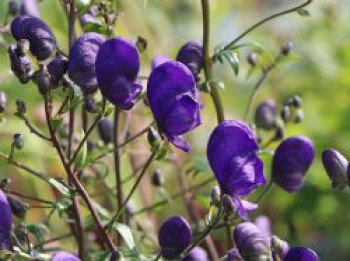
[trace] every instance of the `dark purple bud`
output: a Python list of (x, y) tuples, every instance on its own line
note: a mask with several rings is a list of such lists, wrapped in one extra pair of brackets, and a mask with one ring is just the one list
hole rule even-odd
[(289, 246), (287, 242), (281, 239), (276, 236), (272, 236), (271, 241), (271, 248), (274, 254), (276, 254), (282, 259), (285, 257), (289, 249)]
[(231, 249), (227, 254), (227, 258), (226, 261), (243, 261), (243, 260), (237, 248), (235, 248)]
[(286, 122), (290, 119), (291, 115), (290, 107), (288, 106), (283, 106), (281, 113), (281, 117), (284, 122)]
[(203, 61), (202, 46), (199, 42), (191, 41), (182, 46), (177, 55), (177, 56), (176, 60), (186, 65), (190, 70), (195, 78), (197, 77), (197, 76), (200, 72), (203, 66)]
[(139, 52), (142, 52), (146, 50), (147, 48), (148, 43), (146, 39), (140, 36), (137, 37), (136, 45)]
[(19, 56), (16, 50), (18, 50), (17, 49), (16, 45), (10, 45), (8, 49), (9, 56), (11, 65), (11, 69), (12, 71), (20, 81), (23, 84), (28, 82), (30, 78), (29, 74), (31, 70), (31, 63), (28, 57), (26, 56)]
[(181, 216), (173, 216), (165, 221), (162, 225), (159, 231), (158, 236), (158, 241), (161, 248), (161, 253), (164, 258), (169, 259), (174, 259), (178, 258), (181, 254), (190, 244), (192, 237), (192, 235), (189, 223)]
[(246, 195), (259, 186), (266, 183), (263, 173), (263, 162), (259, 159), (257, 154), (259, 147), (252, 130), (245, 122), (237, 120), (230, 120), (219, 124), (214, 130), (210, 137), (207, 148), (207, 156), (211, 167), (220, 185), (222, 192), (231, 196), (238, 195)]
[(12, 16), (16, 16), (19, 13), (20, 9), (20, 5), (18, 1), (16, 0), (11, 0), (10, 2), (9, 0), (8, 7), (9, 12)]
[(243, 222), (236, 226), (234, 233), (234, 240), (236, 244), (238, 250), (243, 259), (248, 261), (272, 260), (271, 255), (269, 238), (263, 235), (263, 234), (257, 226), (250, 222)]
[(122, 261), (124, 260), (123, 255), (121, 251), (115, 250), (117, 251), (115, 251), (112, 253), (109, 261)]
[(24, 101), (20, 99), (17, 99), (16, 102), (17, 111), (19, 114), (23, 114), (26, 113), (27, 109), (26, 105)]
[(70, 253), (63, 251), (58, 251), (60, 252), (56, 252), (53, 256), (51, 260), (52, 261), (80, 261), (80, 259), (74, 255)]
[(10, 237), (10, 233), (12, 226), (12, 219), (11, 208), (9, 203), (5, 194), (0, 189), (0, 214), (1, 212), (0, 219), (0, 249), (3, 248), (9, 249), (11, 248)]
[(152, 184), (157, 187), (161, 187), (164, 183), (164, 177), (162, 171), (160, 169), (156, 169), (153, 173), (152, 178)]
[(312, 250), (306, 247), (300, 246), (296, 246), (298, 247), (294, 247), (290, 248), (285, 257), (283, 260), (284, 261), (318, 261), (320, 260), (317, 254)]
[(155, 56), (152, 60), (151, 66), (152, 70), (153, 70), (160, 65), (171, 60), (168, 56)]
[(26, 15), (36, 17), (40, 17), (39, 7), (39, 3), (38, 0), (22, 0), (21, 9), (21, 13), (22, 15)]
[(1, 91), (0, 92), (0, 113), (4, 111), (6, 109), (7, 105), (7, 96), (5, 92)]
[(302, 122), (304, 118), (304, 114), (303, 110), (299, 109), (296, 111), (296, 113), (294, 119), (294, 123), (298, 123)]
[(256, 110), (255, 117), (255, 122), (257, 127), (265, 130), (269, 130), (273, 129), (276, 125), (276, 118), (277, 114), (276, 109), (276, 104), (274, 100), (273, 99), (269, 99), (259, 104)]
[(198, 95), (194, 79), (189, 69), (180, 62), (173, 61), (169, 61), (160, 65), (153, 70), (148, 81), (147, 95), (150, 107), (152, 111), (160, 132), (165, 134), (166, 137), (177, 147), (187, 152), (190, 150), (190, 145), (182, 138), (180, 136), (192, 130), (201, 124), (200, 109), (200, 105), (198, 101)]
[(98, 128), (100, 137), (102, 140), (106, 145), (109, 143), (113, 142), (114, 137), (113, 132), (113, 121), (107, 118), (103, 118), (98, 124)]
[(48, 64), (47, 69), (50, 76), (50, 80), (51, 88), (56, 88), (58, 85), (63, 76), (67, 71), (68, 67), (68, 62), (63, 56), (59, 55), (60, 56), (57, 56)]
[(286, 44), (282, 46), (281, 53), (286, 56), (290, 54), (291, 51), (293, 46), (292, 42), (290, 42), (286, 43)]
[(34, 78), (36, 82), (40, 93), (44, 95), (44, 94), (50, 90), (51, 82), (50, 84), (51, 78), (50, 80), (50, 75), (45, 65), (39, 71), (35, 72), (34, 77)]
[(219, 206), (220, 202), (220, 197), (221, 193), (220, 188), (219, 186), (215, 186), (211, 191), (211, 205)]
[(272, 177), (273, 181), (277, 184), (283, 189), (290, 193), (294, 193), (300, 190), (304, 183), (305, 179), (305, 175), (310, 166), (313, 161), (315, 154), (314, 147), (312, 141), (305, 137), (299, 136), (295, 136), (297, 137), (292, 137), (285, 140), (281, 143), (275, 152), (273, 159), (272, 168)]
[(16, 197), (12, 195), (8, 195), (7, 198), (11, 208), (13, 214), (22, 220), (25, 216), (29, 206), (25, 203), (20, 200)]
[(96, 73), (98, 84), (102, 94), (112, 103), (118, 106), (122, 109), (127, 110), (131, 109), (134, 105), (142, 90), (142, 86), (134, 82), (135, 81), (140, 68), (140, 60), (137, 48), (134, 44), (120, 37), (117, 37), (106, 41), (101, 47), (96, 58)]
[(274, 138), (276, 140), (282, 140), (284, 137), (284, 126), (280, 125), (278, 125), (276, 129), (275, 135)]
[(40, 61), (47, 59), (56, 48), (56, 39), (48, 25), (40, 19), (36, 17), (22, 15), (17, 17), (12, 21), (11, 26), (11, 32), (13, 36), (16, 40), (25, 39), (29, 41), (31, 53)]
[(208, 255), (207, 255), (206, 251), (202, 248), (198, 246), (196, 246), (181, 260), (184, 261), (209, 261)]
[(160, 144), (161, 138), (159, 134), (155, 129), (155, 128), (151, 126), (148, 130), (147, 134), (147, 138), (148, 142), (151, 146), (153, 148), (158, 148)]
[(257, 65), (258, 61), (258, 54), (256, 53), (249, 53), (247, 57), (247, 62), (253, 67), (255, 67)]
[(293, 98), (293, 106), (296, 108), (300, 108), (302, 103), (302, 100), (300, 96), (299, 95), (295, 95)]
[(24, 145), (23, 136), (21, 133), (18, 133), (14, 134), (13, 138), (13, 142), (14, 146), (18, 149), (22, 149)]
[(84, 104), (87, 111), (91, 113), (97, 113), (99, 110), (99, 108), (95, 101), (93, 97), (89, 95), (86, 95), (84, 98)]
[(347, 169), (349, 164), (347, 159), (340, 153), (334, 149), (328, 148), (323, 150), (322, 157), (322, 161), (325, 169), (329, 177), (329, 178), (332, 182), (332, 187), (336, 189), (345, 189), (348, 185), (347, 173)]
[(72, 81), (81, 88), (84, 93), (90, 93), (96, 91), (98, 87), (95, 70), (95, 63), (97, 54), (100, 47), (105, 40), (104, 36), (100, 35), (101, 34), (90, 32), (92, 33), (87, 33), (78, 38), (71, 48), (69, 56), (68, 69), (69, 76)]

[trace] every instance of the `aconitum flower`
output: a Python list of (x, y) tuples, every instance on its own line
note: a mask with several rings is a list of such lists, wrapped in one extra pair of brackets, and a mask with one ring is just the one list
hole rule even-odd
[(208, 255), (207, 255), (206, 251), (202, 248), (198, 246), (196, 246), (181, 260), (184, 261), (209, 261)]
[(105, 40), (104, 36), (100, 35), (101, 34), (90, 32), (92, 33), (87, 33), (78, 38), (72, 47), (70, 51), (69, 58), (68, 71), (70, 79), (77, 85), (79, 86), (84, 93), (90, 93), (96, 91), (98, 87), (95, 71), (95, 64), (97, 53), (100, 47)]
[(0, 190), (0, 241), (0, 249), (3, 248), (9, 249), (11, 248), (10, 237), (10, 233), (12, 226), (12, 217), (11, 208), (6, 196), (4, 192)]
[(294, 247), (290, 248), (287, 254), (283, 260), (284, 261), (318, 261), (320, 260), (317, 254), (312, 250), (306, 247), (300, 246), (296, 246), (298, 247)]
[(202, 45), (199, 43), (195, 41), (191, 41), (182, 46), (177, 55), (177, 56), (176, 60), (184, 64), (189, 68), (193, 75), (197, 82), (199, 80), (198, 76), (203, 66), (203, 62)]
[(29, 47), (31, 52), (39, 61), (46, 60), (56, 48), (56, 39), (48, 25), (40, 19), (36, 17), (22, 15), (17, 17), (12, 21), (11, 26), (11, 32), (14, 38), (18, 41), (22, 39), (26, 39), (29, 43)]
[(255, 123), (257, 127), (266, 130), (270, 130), (274, 128), (276, 124), (275, 125), (277, 113), (276, 108), (276, 104), (274, 100), (273, 99), (269, 99), (259, 104), (256, 110), (255, 115)]
[(270, 248), (270, 241), (268, 237), (264, 236), (260, 229), (254, 224), (250, 222), (243, 222), (236, 226), (234, 233), (234, 240), (238, 250), (243, 259), (247, 261), (270, 260), (271, 253)]
[(52, 258), (51, 261), (80, 261), (80, 259), (74, 255), (70, 253), (63, 251), (58, 251), (60, 252), (56, 252)]
[(201, 124), (200, 110), (200, 106), (198, 102), (198, 95), (194, 79), (188, 68), (180, 62), (172, 61), (168, 61), (155, 68), (150, 75), (148, 82), (147, 95), (150, 107), (152, 111), (160, 132), (164, 134), (175, 146), (185, 151), (190, 151), (190, 145), (183, 139), (179, 136), (184, 134), (192, 130)]
[(304, 183), (305, 179), (305, 175), (310, 166), (313, 161), (315, 154), (314, 147), (312, 141), (305, 137), (299, 136), (295, 136), (297, 137), (292, 137), (285, 140), (281, 143), (275, 152), (273, 159), (272, 168), (272, 178), (275, 183), (288, 192), (292, 193), (296, 192), (301, 189)]
[(68, 61), (60, 55), (58, 56), (57, 56), (48, 64), (47, 68), (48, 72), (50, 75), (50, 84), (52, 88), (53, 88), (57, 87), (60, 81), (63, 77), (63, 75), (67, 72), (68, 66)]
[(227, 254), (227, 258), (226, 261), (241, 261), (243, 260), (237, 248), (235, 248), (231, 249)]
[(322, 161), (325, 169), (329, 177), (332, 182), (332, 187), (338, 189), (344, 189), (346, 188), (348, 183), (347, 176), (347, 169), (349, 164), (347, 159), (340, 153), (334, 149), (328, 148), (323, 150), (322, 157)]
[(158, 236), (158, 241), (161, 248), (161, 253), (164, 258), (169, 259), (174, 259), (178, 258), (183, 251), (188, 247), (191, 241), (192, 235), (189, 223), (181, 216), (173, 216), (166, 220), (162, 225), (159, 231)]
[(124, 110), (128, 110), (132, 108), (141, 92), (142, 88), (141, 84), (134, 83), (140, 68), (140, 60), (137, 48), (134, 44), (127, 40), (120, 37), (116, 37), (109, 40), (102, 44), (96, 58), (96, 73), (99, 89), (100, 87), (101, 92), (110, 102)]

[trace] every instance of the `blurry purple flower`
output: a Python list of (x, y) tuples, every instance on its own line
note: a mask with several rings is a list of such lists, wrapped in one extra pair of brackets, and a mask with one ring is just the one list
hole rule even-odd
[(292, 137), (285, 140), (281, 143), (275, 152), (273, 159), (272, 168), (272, 178), (275, 183), (285, 190), (291, 193), (297, 192), (304, 185), (305, 175), (313, 160), (315, 155), (314, 147), (312, 141), (305, 137), (299, 136), (295, 136), (297, 137)]
[(102, 94), (112, 103), (120, 107), (121, 109), (128, 110), (132, 108), (141, 92), (142, 86), (133, 82), (135, 81), (140, 68), (140, 60), (137, 48), (134, 44), (120, 37), (117, 37), (106, 41), (101, 47), (96, 58), (96, 73), (98, 84)]
[(105, 40), (104, 36), (97, 33), (86, 33), (77, 39), (70, 51), (69, 58), (68, 70), (69, 76), (73, 82), (79, 86), (83, 92), (88, 93), (94, 92), (98, 87), (95, 71), (95, 62), (98, 50), (102, 44)]
[(275, 127), (276, 115), (277, 117), (276, 105), (275, 101), (273, 99), (269, 99), (259, 104), (256, 110), (255, 115), (255, 123), (257, 127), (266, 130), (270, 130)]
[(40, 17), (39, 8), (39, 4), (38, 0), (22, 0), (21, 7), (21, 15), (26, 15), (36, 17)]
[(322, 157), (322, 161), (325, 169), (329, 177), (332, 182), (332, 187), (338, 189), (344, 189), (346, 188), (348, 183), (347, 176), (347, 168), (349, 164), (347, 159), (340, 153), (334, 149), (328, 148), (323, 150)]
[(258, 157), (257, 153), (259, 148), (253, 133), (249, 126), (245, 122), (237, 120), (232, 120), (230, 121), (225, 121), (216, 127), (210, 137), (207, 148), (207, 156), (211, 167), (221, 187), (222, 193), (230, 195), (238, 195), (240, 196), (249, 194), (252, 191), (259, 186), (266, 183), (263, 173), (263, 163)]
[(163, 257), (167, 259), (173, 259), (178, 258), (181, 253), (188, 247), (191, 241), (192, 235), (189, 223), (181, 216), (173, 216), (165, 221), (162, 225), (159, 231), (158, 236), (158, 241), (161, 248), (161, 252)]
[(60, 252), (56, 252), (52, 258), (51, 261), (80, 261), (80, 259), (74, 255), (70, 253), (63, 251), (58, 251)]
[(12, 226), (12, 219), (11, 208), (6, 196), (3, 191), (0, 190), (0, 241), (0, 249), (3, 248), (9, 249), (11, 248), (10, 237), (10, 233)]
[(271, 248), (273, 252), (273, 253), (277, 254), (282, 260), (285, 257), (289, 249), (289, 244), (285, 241), (276, 236), (272, 236), (271, 239)]
[(31, 63), (28, 57), (26, 56), (20, 56), (17, 51), (17, 46), (15, 45), (10, 45), (8, 48), (8, 52), (10, 60), (11, 68), (12, 71), (20, 81), (22, 83), (26, 83), (28, 82), (30, 78), (29, 74), (31, 70)]
[(227, 254), (227, 258), (226, 261), (241, 261), (243, 260), (237, 248), (235, 248), (231, 249)]
[(254, 220), (254, 224), (259, 228), (263, 235), (267, 237), (271, 237), (271, 227), (270, 220), (267, 216), (263, 215), (261, 215), (255, 218), (257, 219)]
[(48, 72), (50, 75), (50, 83), (52, 88), (53, 88), (57, 87), (64, 74), (67, 72), (68, 66), (68, 62), (65, 58), (60, 55), (58, 56), (57, 56), (48, 64), (47, 68)]
[(22, 15), (17, 17), (12, 21), (11, 26), (11, 32), (14, 38), (18, 41), (22, 39), (25, 39), (29, 41), (29, 47), (31, 52), (39, 61), (46, 60), (56, 48), (56, 39), (48, 25), (40, 19), (36, 17)]
[(182, 46), (177, 55), (177, 56), (176, 60), (184, 64), (189, 68), (193, 75), (196, 80), (198, 81), (198, 75), (200, 72), (203, 66), (202, 46), (199, 42), (191, 41)]
[(160, 65), (171, 60), (168, 56), (155, 56), (152, 60), (151, 66), (152, 70), (153, 70)]
[(320, 260), (317, 254), (312, 250), (306, 247), (300, 246), (296, 246), (298, 247), (294, 247), (290, 248), (287, 254), (283, 260), (284, 261), (318, 261)]
[(269, 238), (264, 236), (258, 227), (252, 223), (248, 222), (243, 222), (236, 226), (234, 233), (234, 240), (238, 250), (243, 259), (247, 261), (271, 260), (270, 245)]
[(179, 62), (173, 61), (169, 61), (160, 65), (153, 70), (149, 78), (148, 83), (147, 95), (150, 107), (152, 111), (160, 132), (165, 134), (166, 137), (177, 147), (185, 151), (190, 151), (190, 145), (179, 136), (184, 134), (192, 130), (201, 124), (200, 111), (200, 106), (197, 100), (198, 95), (193, 77), (191, 73), (186, 66)]
[(207, 255), (206, 251), (202, 248), (198, 246), (196, 246), (181, 260), (184, 261), (209, 261), (208, 255)]
[(223, 205), (224, 209), (227, 214), (238, 214), (238, 216), (244, 220), (248, 220), (249, 218), (247, 213), (257, 209), (258, 205), (254, 203), (244, 200), (240, 199), (237, 195), (230, 196), (226, 194), (223, 197)]

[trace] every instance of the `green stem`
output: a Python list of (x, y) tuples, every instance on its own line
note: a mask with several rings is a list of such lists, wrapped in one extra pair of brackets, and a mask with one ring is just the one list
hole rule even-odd
[(272, 178), (267, 185), (261, 193), (260, 193), (255, 201), (255, 203), (259, 203), (267, 194), (273, 187), (274, 181), (273, 183)]
[(218, 123), (224, 122), (224, 111), (220, 97), (219, 91), (215, 85), (211, 84), (212, 76), (212, 62), (209, 50), (210, 46), (210, 17), (209, 0), (201, 0), (202, 5), (203, 25), (203, 56), (204, 72), (206, 81), (210, 86), (210, 92), (215, 108), (217, 116)]

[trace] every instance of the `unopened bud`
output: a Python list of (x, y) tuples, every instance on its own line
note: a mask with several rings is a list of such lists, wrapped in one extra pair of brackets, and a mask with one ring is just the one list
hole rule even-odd
[(232, 200), (231, 196), (230, 196), (226, 194), (222, 196), (224, 197), (223, 198), (222, 200), (224, 212), (228, 215), (234, 214), (236, 210), (235, 202)]
[(288, 106), (283, 106), (281, 113), (281, 117), (284, 122), (287, 122), (291, 116), (291, 114), (290, 107)]
[(22, 219), (25, 217), (26, 213), (27, 210), (29, 206), (25, 203), (20, 200), (16, 197), (12, 195), (7, 195), (7, 198), (9, 202), (11, 209), (12, 213), (19, 218)]
[(140, 36), (137, 37), (136, 45), (139, 52), (142, 52), (146, 50), (147, 48), (148, 43), (146, 39)]
[(30, 78), (31, 64), (30, 59), (26, 56), (22, 56), (18, 55), (17, 50), (17, 46), (15, 45), (10, 45), (8, 49), (9, 59), (10, 57), (11, 69), (12, 71), (20, 81), (23, 84), (28, 82)]
[(282, 46), (281, 53), (286, 56), (290, 54), (291, 51), (293, 46), (292, 42), (290, 42), (286, 43), (286, 44)]
[(211, 191), (211, 205), (219, 206), (220, 202), (220, 194), (221, 194), (219, 186), (215, 186)]
[(256, 110), (255, 117), (255, 123), (257, 127), (266, 130), (270, 130), (275, 127), (276, 117), (276, 105), (274, 100), (270, 99), (269, 99), (259, 104)]
[(253, 67), (255, 67), (257, 65), (258, 61), (258, 54), (256, 53), (249, 53), (247, 57), (247, 62)]
[(46, 92), (50, 90), (50, 75), (48, 72), (47, 68), (44, 66), (41, 70), (36, 72), (35, 74), (36, 80), (38, 87), (40, 93), (44, 95)]
[(151, 146), (153, 148), (157, 148), (159, 146), (160, 142), (160, 138), (159, 134), (155, 129), (154, 127), (150, 127), (148, 130), (147, 137), (148, 142)]
[(88, 95), (89, 96), (85, 96), (84, 101), (86, 110), (91, 113), (97, 113), (99, 108), (98, 107), (98, 106), (93, 98), (94, 97), (92, 97)]
[(6, 109), (7, 105), (7, 96), (5, 92), (0, 91), (0, 112), (2, 112)]
[(11, 179), (9, 178), (2, 178), (4, 179), (0, 179), (0, 189), (2, 189), (7, 188), (5, 187), (11, 183)]
[(106, 145), (109, 143), (113, 142), (114, 137), (113, 136), (113, 121), (107, 118), (103, 118), (98, 124), (98, 128), (100, 137), (102, 140)]
[(121, 252), (117, 250), (113, 252), (112, 253), (110, 259), (110, 261), (124, 261), (124, 258), (122, 252)]
[(302, 103), (302, 100), (300, 96), (299, 95), (295, 95), (293, 98), (293, 106), (296, 108), (300, 108)]
[(161, 170), (160, 169), (156, 169), (153, 174), (152, 177), (152, 184), (157, 187), (161, 187), (164, 183), (164, 177)]
[(25, 114), (27, 110), (27, 109), (26, 105), (24, 101), (20, 99), (18, 99), (16, 100), (17, 112), (21, 114)]
[(302, 122), (302, 121), (304, 118), (304, 114), (303, 110), (299, 109), (298, 109), (295, 115), (294, 119), (294, 123), (298, 123)]
[(14, 146), (18, 149), (22, 149), (24, 145), (23, 136), (23, 135), (19, 133), (15, 133), (17, 134), (14, 134), (13, 141)]
[(332, 183), (332, 187), (336, 189), (340, 189), (341, 190), (346, 188), (347, 186), (347, 174), (348, 160), (340, 153), (336, 150), (334, 149), (328, 148), (323, 150), (322, 155), (322, 161), (327, 174)]
[(284, 128), (281, 124), (280, 126), (277, 126), (275, 134), (275, 140), (279, 140), (283, 139), (284, 135)]

